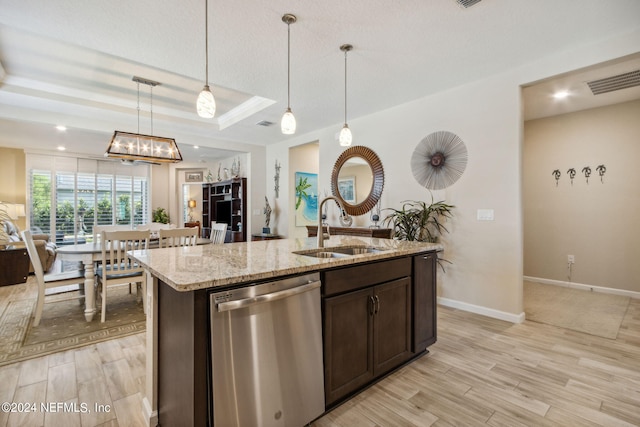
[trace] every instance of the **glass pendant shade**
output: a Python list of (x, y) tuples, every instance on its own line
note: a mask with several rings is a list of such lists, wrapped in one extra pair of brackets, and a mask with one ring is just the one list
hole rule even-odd
[(295, 134), (296, 128), (296, 120), (290, 108), (288, 108), (284, 114), (281, 121), (281, 129), (282, 133), (288, 135)]
[(352, 142), (352, 134), (347, 124), (345, 123), (339, 134), (339, 142), (341, 146), (350, 146)]
[(216, 105), (214, 97), (208, 85), (205, 85), (203, 89), (200, 93), (197, 99), (197, 112), (200, 117), (207, 118), (213, 118), (216, 110)]

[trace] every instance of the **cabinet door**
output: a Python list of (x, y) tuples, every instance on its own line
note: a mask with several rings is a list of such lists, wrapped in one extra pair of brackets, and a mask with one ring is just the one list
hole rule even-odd
[(418, 255), (413, 257), (413, 285), (414, 303), (413, 307), (414, 311), (414, 331), (413, 346), (412, 350), (416, 353), (424, 351), (430, 345), (436, 342), (437, 335), (436, 322), (437, 317), (436, 308), (436, 270), (437, 254), (434, 252)]
[(373, 290), (369, 288), (324, 300), (324, 352), (325, 374), (325, 397), (327, 406), (361, 387), (369, 382), (373, 377), (373, 355), (372, 351), (373, 329)]
[(374, 371), (375, 377), (401, 365), (412, 356), (411, 347), (411, 281), (409, 277), (405, 277), (374, 287), (374, 337), (373, 341), (374, 349)]

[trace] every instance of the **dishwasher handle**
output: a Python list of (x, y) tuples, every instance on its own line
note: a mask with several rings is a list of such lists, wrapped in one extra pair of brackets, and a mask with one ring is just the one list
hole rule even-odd
[(271, 302), (310, 291), (321, 286), (321, 281), (310, 281), (309, 283), (280, 291), (256, 296), (254, 297), (218, 303), (216, 306), (218, 312), (222, 312), (245, 308), (262, 303)]

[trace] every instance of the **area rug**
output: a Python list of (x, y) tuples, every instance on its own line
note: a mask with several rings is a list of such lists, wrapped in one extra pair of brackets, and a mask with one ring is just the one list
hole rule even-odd
[[(36, 283), (32, 276), (26, 284), (0, 288), (0, 297), (3, 301), (0, 305), (0, 366), (91, 344), (145, 331), (146, 322), (141, 303), (137, 301), (135, 293), (129, 294), (127, 287), (110, 290), (107, 307), (107, 316), (105, 324), (100, 322), (100, 312), (98, 311), (91, 322), (85, 321), (83, 303), (78, 299), (45, 304), (40, 324), (34, 328), (32, 316), (36, 302)], [(78, 290), (50, 297), (48, 301), (58, 298), (65, 298), (78, 295)]]
[(616, 338), (630, 301), (629, 297), (593, 292), (565, 287), (524, 281), (524, 303), (526, 319), (537, 322), (556, 326), (601, 337), (612, 339)]

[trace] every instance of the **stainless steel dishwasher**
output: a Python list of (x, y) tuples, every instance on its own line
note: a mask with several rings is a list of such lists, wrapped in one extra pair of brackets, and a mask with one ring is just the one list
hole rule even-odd
[(213, 419), (215, 427), (276, 426), (301, 427), (321, 415), (325, 408), (321, 317), (320, 286), (319, 273), (314, 273), (227, 291), (213, 293), (210, 297), (212, 352)]

